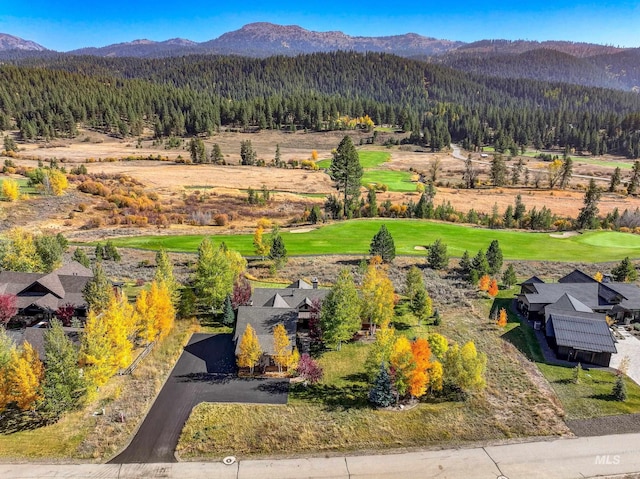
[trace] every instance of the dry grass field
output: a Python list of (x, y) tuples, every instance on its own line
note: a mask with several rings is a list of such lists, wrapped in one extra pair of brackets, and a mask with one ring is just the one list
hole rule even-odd
[[(82, 162), (90, 174), (125, 174), (142, 183), (146, 189), (159, 195), (163, 204), (171, 209), (189, 194), (200, 192), (206, 195), (213, 211), (228, 213), (229, 208), (242, 209), (226, 227), (215, 228), (214, 233), (229, 229), (248, 230), (259, 216), (275, 216), (278, 221), (285, 224), (300, 217), (305, 207), (323, 203), (323, 196), (334, 191), (330, 178), (322, 171), (239, 166), (240, 142), (250, 139), (259, 157), (269, 165), (279, 144), (283, 161), (309, 159), (313, 150), (317, 150), (319, 159), (329, 158), (345, 132), (318, 133), (263, 131), (252, 133), (221, 132), (204, 140), (208, 151), (214, 142), (219, 144), (227, 162), (227, 166), (178, 164), (174, 160), (188, 158), (188, 141), (183, 139), (181, 147), (169, 149), (149, 138), (139, 142), (133, 139), (122, 140), (84, 130), (74, 140), (57, 140), (53, 142), (21, 144), (17, 164), (34, 166), (35, 159), (57, 159), (69, 168)], [(378, 169), (409, 173), (409, 169), (425, 173), (434, 160), (441, 162), (435, 203), (449, 202), (458, 210), (467, 211), (471, 208), (489, 214), (496, 203), (501, 214), (519, 193), (528, 208), (545, 206), (558, 215), (575, 217), (582, 206), (584, 185), (589, 181), (585, 178), (574, 177), (571, 188), (566, 190), (550, 190), (546, 188), (544, 163), (528, 155), (522, 157), (531, 172), (532, 182), (537, 170), (542, 175), (541, 188), (508, 186), (499, 188), (488, 187), (488, 159), (477, 153), (471, 154), (480, 173), (480, 186), (472, 191), (460, 188), (464, 162), (448, 153), (428, 153), (407, 145), (388, 148), (381, 145), (363, 145), (359, 149), (390, 152), (391, 158)], [(632, 162), (611, 156), (600, 158), (574, 156), (574, 174), (601, 177), (600, 186), (607, 187), (609, 174), (619, 164), (625, 177)], [(77, 232), (85, 225), (87, 213), (68, 215), (74, 209), (72, 205), (46, 217), (45, 227), (56, 228), (68, 234), (75, 233), (80, 237), (95, 236), (90, 232)], [(626, 195), (605, 193), (599, 204), (600, 213), (640, 207), (640, 199)], [(241, 208), (247, 188), (260, 189), (264, 185), (275, 193), (268, 208)], [(378, 204), (388, 199), (395, 203), (418, 201), (419, 195), (415, 192), (387, 192), (378, 194)], [(31, 222), (29, 211), (21, 211), (16, 220), (34, 228), (45, 218), (40, 214)], [(134, 160), (130, 161), (109, 161), (129, 157), (155, 157), (159, 155), (169, 161)], [(80, 194), (74, 201), (97, 205), (96, 198)], [(12, 215), (8, 204), (0, 204), (0, 218)], [(173, 224), (170, 231), (183, 233), (194, 228)], [(356, 144), (368, 137), (364, 133), (350, 132)], [(94, 208), (87, 214), (97, 216), (106, 214)], [(40, 211), (40, 203), (34, 199), (34, 209)], [(507, 165), (515, 163), (515, 159), (509, 159)], [(202, 227), (195, 227), (200, 232), (206, 232)]]

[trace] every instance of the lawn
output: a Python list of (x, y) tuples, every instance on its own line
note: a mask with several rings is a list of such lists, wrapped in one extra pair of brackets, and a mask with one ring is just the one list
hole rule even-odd
[[(366, 170), (367, 169), (376, 168), (389, 161), (392, 155), (388, 152), (380, 151), (358, 150), (358, 154), (361, 166)], [(331, 159), (324, 159), (316, 162), (319, 168), (328, 168), (331, 163)]]
[(413, 179), (414, 175), (409, 172), (378, 169), (371, 169), (364, 172), (361, 183), (366, 187), (374, 183), (380, 183), (384, 184), (388, 187), (388, 191), (397, 192), (416, 192), (416, 183)]
[[(289, 255), (347, 254), (366, 255), (372, 238), (382, 224), (386, 224), (394, 239), (397, 254), (425, 256), (425, 250), (416, 250), (415, 246), (424, 247), (439, 239), (447, 244), (449, 256), (460, 257), (466, 249), (473, 255), (480, 249), (486, 249), (492, 240), (499, 240), (505, 259), (514, 260), (538, 260), (571, 262), (580, 261), (600, 262), (621, 260), (625, 257), (640, 258), (640, 235), (607, 231), (593, 231), (567, 238), (552, 238), (549, 234), (506, 230), (495, 230), (422, 220), (373, 219), (345, 221), (327, 225), (306, 233), (281, 233)], [(112, 239), (116, 246), (156, 250), (163, 247), (170, 251), (185, 252), (195, 252), (203, 238), (202, 234), (179, 236), (141, 236)], [(224, 241), (228, 247), (248, 256), (254, 255), (253, 234), (239, 235), (217, 235), (213, 237), (215, 243)]]
[[(29, 185), (29, 180), (25, 178), (14, 178), (17, 182), (19, 186), (19, 191), (21, 195), (35, 195), (41, 193), (37, 189)], [(0, 178), (0, 192), (2, 187), (3, 178)]]

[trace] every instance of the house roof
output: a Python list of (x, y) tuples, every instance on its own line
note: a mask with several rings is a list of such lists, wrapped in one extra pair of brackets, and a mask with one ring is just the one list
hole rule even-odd
[(86, 307), (86, 302), (82, 293), (83, 288), (93, 275), (91, 271), (74, 261), (50, 273), (29, 273), (4, 271), (0, 273), (0, 292), (7, 294), (13, 294), (17, 296), (17, 307), (23, 309), (32, 305), (54, 311), (58, 308), (67, 304), (71, 304), (78, 308)]
[(532, 277), (520, 283), (520, 285), (529, 284), (544, 283), (544, 281), (536, 276), (532, 276)]
[(286, 287), (289, 289), (313, 289), (313, 285), (309, 283), (302, 279), (298, 279), (293, 283)]
[(320, 300), (324, 299), (330, 290), (326, 289), (310, 289), (288, 288), (281, 289), (273, 288), (255, 288), (251, 297), (251, 301), (254, 307), (272, 306), (274, 298), (277, 294), (287, 305), (287, 307), (294, 308), (303, 302), (306, 298), (310, 300), (318, 299)]
[(633, 284), (627, 283), (612, 282), (605, 285), (623, 297), (622, 301), (620, 302), (620, 306), (626, 309), (635, 310), (640, 310), (640, 288)]
[(271, 355), (275, 353), (273, 338), (273, 331), (276, 325), (283, 324), (288, 335), (292, 349), (295, 345), (295, 337), (297, 330), (297, 314), (294, 308), (290, 308), (286, 309), (282, 308), (241, 306), (239, 306), (237, 320), (234, 336), (234, 341), (236, 344), (236, 355), (239, 353), (240, 341), (249, 323), (255, 330), (263, 353)]
[(576, 269), (570, 273), (566, 275), (558, 280), (559, 283), (597, 283), (598, 281), (593, 278), (580, 270)]
[(545, 310), (549, 308), (558, 311), (573, 311), (578, 312), (593, 313), (593, 310), (570, 294), (565, 293), (554, 303), (546, 307)]
[[(43, 328), (29, 327), (31, 328), (26, 328), (22, 337), (22, 343), (27, 342), (31, 344), (31, 345), (37, 353), (40, 359), (44, 361), (46, 357), (44, 335), (48, 328)], [(80, 336), (83, 330), (79, 328), (63, 327), (66, 336), (78, 347), (80, 343)]]
[(552, 304), (558, 301), (563, 295), (568, 294), (582, 303), (592, 309), (607, 309), (611, 305), (602, 301), (599, 295), (599, 287), (600, 283), (594, 282), (592, 283), (545, 283), (532, 285), (537, 293), (529, 293), (524, 295), (530, 304)]
[(292, 307), (281, 297), (279, 293), (277, 293), (263, 306), (267, 307), (278, 308), (288, 308)]
[(553, 313), (550, 318), (555, 335), (557, 345), (560, 346), (570, 347), (574, 349), (595, 352), (615, 353), (617, 352), (611, 332), (608, 325), (604, 319), (588, 318), (572, 314)]

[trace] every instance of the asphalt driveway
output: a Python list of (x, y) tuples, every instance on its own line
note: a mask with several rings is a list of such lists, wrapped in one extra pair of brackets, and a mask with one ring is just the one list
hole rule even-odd
[(237, 378), (233, 343), (231, 334), (212, 335), (206, 334), (194, 334), (189, 341), (166, 383), (159, 394), (134, 438), (125, 450), (109, 462), (121, 464), (130, 463), (151, 463), (176, 462), (174, 454), (182, 429), (194, 406), (202, 402), (225, 402), (271, 404), (286, 404), (289, 386), (288, 380), (276, 379), (243, 379)]

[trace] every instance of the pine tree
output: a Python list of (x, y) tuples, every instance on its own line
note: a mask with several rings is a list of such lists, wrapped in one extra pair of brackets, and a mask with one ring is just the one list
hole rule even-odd
[(597, 205), (601, 197), (601, 193), (599, 189), (596, 185), (595, 181), (592, 177), (590, 181), (583, 201), (584, 205), (580, 211), (576, 221), (577, 227), (580, 229), (590, 229), (596, 226), (598, 210)]
[(625, 257), (618, 265), (611, 270), (614, 281), (621, 282), (634, 282), (637, 278), (637, 272), (635, 267), (628, 257)]
[(276, 268), (280, 268), (286, 264), (287, 260), (287, 251), (282, 237), (277, 229), (274, 229), (271, 240), (271, 246), (269, 250), (269, 258), (273, 261)]
[(407, 273), (405, 282), (404, 293), (407, 298), (411, 301), (418, 290), (425, 288), (423, 277), (421, 272), (417, 266), (413, 265)]
[(488, 275), (489, 271), (489, 265), (485, 254), (483, 250), (479, 250), (475, 257), (473, 258), (472, 263), (472, 269), (476, 274), (478, 279), (485, 275)]
[(640, 184), (640, 161), (635, 161), (632, 168), (632, 174), (627, 186), (627, 194), (635, 194), (639, 184)]
[(218, 143), (214, 143), (212, 146), (211, 155), (210, 153), (211, 162), (215, 165), (224, 165), (225, 163), (224, 157), (222, 153), (221, 149)]
[(611, 192), (615, 192), (618, 186), (620, 185), (621, 181), (621, 171), (620, 167), (616, 167), (611, 175), (611, 177), (608, 191)]
[(369, 401), (376, 407), (384, 408), (392, 405), (395, 401), (395, 396), (392, 390), (391, 377), (384, 363), (381, 362), (379, 372), (369, 393)]
[(499, 154), (495, 154), (491, 162), (490, 176), (493, 186), (499, 187), (500, 186), (504, 186), (505, 182), (506, 170), (506, 166), (503, 157)]
[(500, 248), (498, 240), (493, 240), (487, 250), (486, 254), (486, 258), (488, 263), (489, 269), (488, 273), (494, 276), (500, 273), (503, 263), (503, 254)]
[(459, 268), (460, 274), (462, 278), (468, 281), (470, 280), (470, 276), (472, 268), (472, 264), (468, 250), (465, 250), (460, 260), (459, 264)]
[(105, 274), (101, 263), (97, 262), (94, 266), (93, 271), (93, 277), (85, 286), (83, 290), (83, 295), (89, 309), (98, 314), (106, 309), (110, 301), (114, 294), (113, 286)]
[(430, 317), (432, 313), (432, 301), (425, 289), (421, 289), (416, 291), (416, 293), (411, 300), (409, 305), (411, 312), (415, 315), (418, 320), (418, 324), (421, 325), (423, 321)]
[(235, 320), (235, 314), (233, 309), (230, 295), (227, 295), (223, 306), (223, 316), (222, 321), (224, 325), (229, 327), (233, 327)]
[(396, 251), (394, 241), (390, 233), (384, 224), (383, 224), (373, 238), (370, 244), (370, 255), (374, 256), (378, 256), (386, 263), (391, 263), (394, 259), (396, 255)]
[(378, 217), (378, 208), (377, 201), (376, 192), (374, 187), (370, 187), (368, 191), (368, 195), (367, 200), (369, 208), (368, 215), (370, 217)]
[(433, 269), (439, 270), (443, 270), (447, 268), (449, 260), (447, 250), (447, 246), (441, 239), (437, 239), (435, 242), (428, 247), (427, 258), (427, 262), (429, 266)]
[(343, 193), (343, 217), (350, 217), (352, 208), (360, 194), (361, 179), (363, 175), (363, 170), (359, 160), (358, 154), (349, 136), (345, 136), (333, 154), (333, 158), (327, 173), (336, 184), (336, 189)]
[(627, 400), (627, 391), (626, 384), (622, 375), (618, 375), (612, 391), (612, 396), (616, 401), (623, 402)]
[(502, 277), (502, 281), (505, 287), (511, 289), (513, 285), (515, 285), (517, 281), (517, 277), (513, 264), (509, 264), (507, 268), (504, 272)]
[(240, 149), (241, 163), (243, 165), (248, 165), (250, 166), (255, 164), (257, 157), (256, 153), (252, 146), (251, 140), (246, 140), (241, 142), (241, 151)]

